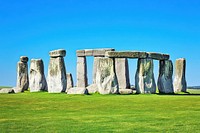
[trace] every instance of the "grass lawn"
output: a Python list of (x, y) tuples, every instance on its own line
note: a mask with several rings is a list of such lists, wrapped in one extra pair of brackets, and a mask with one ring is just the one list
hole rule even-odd
[(197, 95), (200, 91), (190, 90), (193, 95), (186, 95), (182, 94), (178, 95), (105, 95), (94, 94), (92, 95), (77, 95), (55, 94), (49, 94), (45, 92), (33, 93), (26, 92), (19, 94), (0, 94), (0, 132), (63, 132), (115, 132), (187, 132), (191, 133), (200, 132), (200, 95)]

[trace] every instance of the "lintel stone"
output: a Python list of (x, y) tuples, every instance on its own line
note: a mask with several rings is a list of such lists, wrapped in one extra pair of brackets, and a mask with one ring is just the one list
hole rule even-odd
[(59, 50), (54, 50), (49, 52), (50, 57), (64, 57), (66, 54), (66, 50), (62, 49), (57, 49)]
[(116, 51), (118, 52), (114, 51), (108, 51), (108, 53), (107, 51), (105, 55), (106, 57), (119, 58), (147, 58), (147, 53), (146, 52), (134, 51)]
[(101, 49), (88, 49), (78, 50), (76, 51), (76, 55), (79, 57), (88, 56), (103, 57), (105, 57), (105, 53), (108, 51), (113, 51), (116, 49), (110, 48), (105, 48)]
[(148, 53), (148, 57), (152, 59), (159, 60), (168, 60), (170, 57), (170, 55), (166, 54), (159, 53), (149, 52)]
[(21, 62), (27, 63), (28, 61), (28, 57), (26, 56), (21, 56), (20, 59)]
[(85, 49), (85, 56), (93, 56), (93, 49)]
[(77, 50), (76, 53), (77, 56), (80, 57), (85, 56), (85, 50)]
[(97, 56), (101, 57), (105, 57), (105, 53), (108, 51), (115, 51), (115, 49), (111, 48), (106, 48), (108, 49), (104, 48), (106, 49), (94, 49), (93, 53), (93, 57), (94, 56), (98, 57)]

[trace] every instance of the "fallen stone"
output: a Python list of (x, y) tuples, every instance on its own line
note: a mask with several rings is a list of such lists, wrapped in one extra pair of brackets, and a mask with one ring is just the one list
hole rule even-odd
[(115, 70), (119, 86), (119, 89), (123, 89), (130, 88), (130, 84), (129, 73), (129, 69), (128, 62), (127, 58), (115, 58)]
[(30, 90), (30, 92), (35, 92), (47, 90), (48, 86), (47, 85), (46, 79), (44, 73), (44, 65), (42, 59), (33, 59), (31, 60), (30, 69), (30, 73), (29, 80), (30, 86), (29, 84)]
[(109, 51), (105, 53), (106, 58), (107, 57), (116, 58), (147, 58), (147, 55), (149, 55), (145, 52), (131, 51), (118, 51), (120, 52), (116, 51), (118, 52), (114, 51)]
[(151, 59), (138, 59), (138, 63), (135, 79), (135, 84), (136, 90), (138, 94), (143, 93), (156, 93), (156, 86), (154, 77), (153, 68), (153, 60)]
[(14, 90), (11, 88), (1, 88), (0, 91), (0, 93), (9, 94), (10, 93), (14, 93)]
[(98, 88), (98, 92), (101, 94), (115, 94), (119, 92), (118, 84), (116, 75), (114, 69), (114, 60), (112, 58), (108, 58), (102, 57), (98, 59), (97, 68), (96, 79), (96, 83)]
[(58, 57), (54, 58), (50, 58), (50, 60), (48, 70), (48, 76), (47, 80), (48, 84), (48, 92), (51, 93), (57, 93), (64, 92), (66, 91), (67, 83), (66, 74), (66, 70), (65, 66), (64, 59), (63, 57)]
[(54, 50), (49, 52), (50, 57), (54, 58), (55, 57), (64, 57), (66, 54), (66, 50), (62, 49), (57, 49), (59, 50)]
[(88, 94), (88, 90), (86, 88), (78, 87), (73, 87), (75, 88), (71, 88), (67, 90), (67, 94)]
[(119, 93), (123, 95), (133, 94), (133, 90), (131, 89), (119, 89)]
[(28, 90), (29, 84), (28, 69), (28, 64), (24, 62), (19, 61), (17, 64), (17, 83), (16, 87), (23, 89), (20, 91), (22, 92), (26, 90)]
[(170, 57), (171, 56), (167, 54), (163, 54), (159, 53), (148, 52), (148, 58), (149, 58), (157, 60), (168, 60)]
[(87, 89), (89, 94), (96, 93), (98, 92), (98, 88), (96, 84), (92, 84), (88, 86)]
[(179, 59), (177, 59), (176, 62), (175, 72), (174, 85), (174, 91), (177, 92), (187, 92), (187, 84), (185, 75), (186, 67), (186, 60), (183, 58)]
[(159, 67), (159, 73), (158, 84), (157, 82), (158, 86), (159, 93), (164, 93), (166, 94), (170, 93), (174, 93), (173, 84), (172, 78), (173, 74), (173, 64), (171, 60), (162, 60), (158, 63), (160, 64)]
[(72, 74), (71, 73), (67, 73), (67, 90), (71, 88), (73, 88), (73, 81)]
[(23, 88), (16, 87), (11, 88), (13, 89), (14, 93), (19, 93), (23, 92), (22, 89)]
[(88, 85), (87, 72), (87, 66), (86, 57), (77, 57), (77, 87), (81, 87), (84, 88)]
[(28, 61), (28, 57), (26, 56), (21, 56), (20, 59), (21, 62), (27, 63)]

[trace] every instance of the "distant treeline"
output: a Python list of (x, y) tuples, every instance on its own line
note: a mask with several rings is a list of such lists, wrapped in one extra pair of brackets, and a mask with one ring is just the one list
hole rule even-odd
[(200, 89), (200, 86), (189, 86), (188, 89)]

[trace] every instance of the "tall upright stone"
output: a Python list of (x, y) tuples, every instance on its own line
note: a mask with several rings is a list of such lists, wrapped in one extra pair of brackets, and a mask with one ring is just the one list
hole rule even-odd
[(115, 70), (119, 86), (119, 89), (125, 89), (130, 88), (130, 84), (129, 73), (128, 61), (127, 58), (115, 58)]
[(137, 69), (135, 77), (135, 81), (136, 93), (140, 94), (141, 93), (156, 93), (156, 86), (154, 77), (153, 68), (153, 60), (150, 58), (147, 58), (143, 59), (138, 59)]
[(101, 57), (94, 57), (93, 70), (93, 84), (97, 83), (96, 82), (96, 75), (97, 67), (98, 59)]
[(176, 61), (175, 71), (174, 86), (174, 91), (177, 92), (182, 92), (180, 91), (185, 92), (187, 91), (187, 84), (185, 75), (186, 73), (186, 59), (182, 58), (178, 59)]
[(84, 56), (79, 56), (81, 57), (77, 57), (77, 87), (83, 87), (83, 88), (87, 87), (88, 83), (87, 72), (87, 66), (86, 57)]
[(15, 90), (14, 88), (15, 93), (18, 92), (24, 92), (22, 91), (28, 90), (29, 84), (28, 70), (28, 66), (27, 61), (28, 63), (28, 57), (24, 56), (22, 56), (21, 55), (20, 60), (17, 64), (17, 84)]
[(166, 94), (170, 93), (174, 93), (173, 84), (172, 75), (173, 77), (173, 64), (171, 60), (160, 60), (159, 63), (159, 71), (158, 84), (157, 82), (159, 93), (166, 93)]
[(56, 93), (65, 92), (66, 90), (67, 83), (66, 74), (66, 70), (64, 60), (63, 56), (64, 57), (66, 55), (66, 51), (62, 49), (58, 49), (60, 50), (49, 51), (50, 59), (48, 70), (48, 81), (47, 79), (48, 85), (48, 92), (51, 93)]
[(98, 60), (97, 66), (96, 81), (97, 86), (98, 90), (99, 93), (102, 94), (112, 94), (119, 93), (119, 89), (117, 79), (115, 72), (114, 63), (114, 59), (112, 58), (100, 57)]
[(73, 78), (71, 73), (67, 73), (67, 90), (73, 87)]
[(45, 79), (44, 71), (44, 67), (43, 60), (41, 59), (33, 59), (31, 60), (30, 69), (30, 74), (29, 78), (30, 86), (29, 84), (30, 90), (30, 92), (35, 92), (47, 90), (48, 87), (47, 86), (46, 77)]

